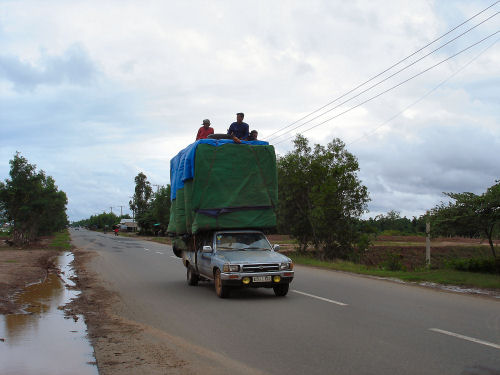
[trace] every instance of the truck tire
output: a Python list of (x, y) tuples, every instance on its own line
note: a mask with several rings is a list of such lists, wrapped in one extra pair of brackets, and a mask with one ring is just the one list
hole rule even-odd
[(198, 286), (199, 276), (190, 265), (187, 268), (187, 279), (188, 285), (193, 286)]
[(229, 294), (230, 291), (228, 287), (223, 285), (222, 283), (220, 271), (218, 268), (215, 272), (214, 277), (215, 290), (218, 297), (221, 298), (226, 298), (230, 295)]
[(276, 296), (281, 297), (286, 296), (289, 290), (289, 284), (280, 284), (278, 285), (273, 287), (274, 292)]
[(182, 258), (182, 250), (178, 249), (177, 247), (173, 246), (173, 251), (174, 255), (175, 255), (180, 258)]

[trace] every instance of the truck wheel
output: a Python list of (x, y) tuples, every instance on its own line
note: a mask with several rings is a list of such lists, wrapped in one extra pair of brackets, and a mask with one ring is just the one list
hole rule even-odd
[(177, 247), (173, 246), (173, 251), (174, 255), (175, 255), (180, 258), (182, 258), (182, 250), (178, 249)]
[(187, 269), (187, 279), (188, 285), (194, 286), (198, 285), (199, 277), (199, 275), (195, 272), (191, 266), (188, 266)]
[(289, 290), (289, 284), (280, 284), (278, 285), (273, 287), (274, 292), (276, 296), (281, 297), (286, 296)]
[(220, 272), (221, 271), (217, 269), (215, 272), (214, 279), (215, 289), (217, 296), (221, 298), (225, 298), (229, 296), (229, 289), (227, 286), (223, 286), (222, 283)]

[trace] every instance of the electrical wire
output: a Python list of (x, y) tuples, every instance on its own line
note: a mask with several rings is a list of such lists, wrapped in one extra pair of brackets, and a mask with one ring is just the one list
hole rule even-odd
[(494, 6), (500, 1), (496, 1), (490, 5), (445, 33), (440, 36), (419, 49), (396, 63), (391, 66), (380, 73), (374, 76), (345, 93), (331, 101), (325, 105), (290, 124), (274, 132), (268, 136), (263, 139), (269, 139), (274, 135), (288, 128), (325, 108), (346, 96), (368, 83), (397, 66), (408, 59), (444, 37), (478, 16)]
[(484, 49), (472, 59), (460, 68), (453, 73), (451, 75), (429, 91), (414, 102), (408, 105), (395, 115), (393, 116), (376, 127), (368, 133), (349, 142), (346, 142), (346, 145), (351, 145), (365, 138), (374, 133), (383, 126), (394, 120), (410, 108), (414, 106), (423, 100), (439, 88), (441, 87), (455, 76), (466, 68), (476, 60), (483, 54), (497, 43), (500, 39), (498, 39), (490, 45)]
[[(372, 97), (336, 115), (313, 126), (303, 131), (304, 133), (345, 114), (365, 104), (398, 87), (419, 76), (434, 68), (451, 59), (468, 50), (490, 38), (500, 32), (499, 30), (478, 41), (443, 60), (416, 74), (407, 79), (404, 80), (388, 89), (387, 89)], [(275, 145), (279, 144), (292, 138), (294, 136), (289, 136), (289, 137), (273, 144)]]
[[(342, 102), (334, 107), (311, 119), (289, 130), (289, 132), (293, 131), (313, 121), (338, 108), (356, 98), (370, 90), (376, 87), (398, 74), (414, 65), (430, 55), (441, 49), (447, 45), (471, 31), (490, 19), (494, 17), (500, 13), (499, 11), (493, 15), (467, 30), (461, 34), (450, 40), (432, 51), (399, 70), (380, 81), (376, 83), (365, 89), (359, 93)], [(269, 141), (277, 139), (286, 134), (287, 133), (282, 134), (274, 137), (272, 137)]]

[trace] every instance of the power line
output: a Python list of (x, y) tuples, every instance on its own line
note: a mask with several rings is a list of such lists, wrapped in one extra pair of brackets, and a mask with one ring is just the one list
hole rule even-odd
[[(453, 58), (475, 46), (481, 43), (495, 35), (499, 33), (500, 31), (496, 31), (495, 33), (491, 34), (477, 42), (465, 48), (451, 56), (443, 60), (420, 72), (388, 89), (383, 91), (376, 95), (336, 115), (313, 126), (305, 130), (304, 133), (317, 127), (336, 118), (349, 112), (371, 101), (388, 92), (421, 75), (432, 69)], [(291, 136), (280, 141), (275, 143), (276, 145), (288, 140), (294, 136)]]
[(460, 68), (453, 73), (451, 75), (429, 91), (414, 102), (407, 106), (389, 119), (385, 121), (368, 133), (362, 136), (357, 138), (350, 142), (346, 142), (346, 145), (351, 145), (368, 136), (376, 132), (380, 128), (393, 120), (398, 117), (402, 114), (407, 110), (420, 102), (431, 94), (446, 83), (480, 57), (484, 53), (489, 49), (495, 45), (500, 39), (497, 39), (490, 45), (484, 49), (472, 59)]
[(419, 49), (396, 63), (391, 66), (380, 73), (376, 75), (347, 92), (336, 98), (325, 105), (290, 124), (276, 131), (264, 139), (268, 139), (277, 133), (288, 128), (314, 114), (318, 112), (342, 98), (353, 92), (359, 88), (370, 82), (408, 59), (421, 51), (452, 32), (468, 22), (486, 11), (496, 5), (500, 1), (497, 1), (492, 4), (474, 15), (440, 36)]
[[(303, 123), (298, 125), (290, 130), (288, 131), (290, 132), (299, 128), (313, 121), (338, 108), (363, 94), (375, 87), (376, 87), (398, 74), (414, 65), (430, 55), (441, 49), (447, 45), (471, 31), (492, 18), (498, 15), (500, 12), (497, 12), (491, 16), (474, 26), (465, 31), (461, 34), (452, 39), (445, 43), (423, 56), (378, 82), (374, 84), (355, 95), (319, 115), (314, 117)], [(287, 133), (283, 133), (283, 134), (272, 137), (269, 141), (276, 139), (286, 134)]]

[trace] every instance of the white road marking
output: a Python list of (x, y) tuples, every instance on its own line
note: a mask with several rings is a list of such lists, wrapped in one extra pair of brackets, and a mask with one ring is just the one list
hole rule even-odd
[(321, 297), (303, 292), (295, 290), (293, 290), (291, 291), (302, 295), (321, 300), (327, 302), (335, 304), (342, 306), (347, 306), (347, 304), (337, 301)]
[(146, 251), (151, 251), (149, 249), (145, 248), (143, 249)]
[(181, 258), (180, 258), (174, 255), (172, 255), (169, 257), (176, 259), (183, 259)]
[(159, 254), (163, 255), (164, 253), (157, 251), (155, 252), (158, 254)]
[(466, 336), (459, 334), (443, 330), (436, 328), (431, 328), (428, 330), (435, 332), (451, 336), (469, 341), (488, 346), (498, 349), (500, 349), (500, 345), (471, 337)]

